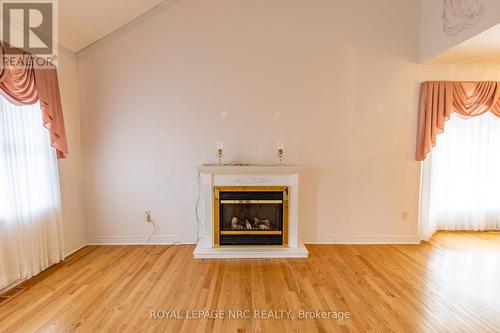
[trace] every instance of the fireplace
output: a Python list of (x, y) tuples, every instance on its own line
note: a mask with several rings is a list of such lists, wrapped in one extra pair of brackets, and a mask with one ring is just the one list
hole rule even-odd
[(202, 202), (199, 206), (199, 240), (193, 254), (196, 259), (260, 258), (308, 258), (308, 251), (298, 236), (299, 216), (299, 174), (305, 169), (299, 166), (275, 165), (270, 166), (256, 165), (203, 165), (198, 167), (201, 187), (200, 196)]
[(288, 186), (274, 186), (266, 187), (248, 186), (234, 187), (222, 186), (214, 188), (214, 246), (220, 247), (225, 246), (288, 246)]

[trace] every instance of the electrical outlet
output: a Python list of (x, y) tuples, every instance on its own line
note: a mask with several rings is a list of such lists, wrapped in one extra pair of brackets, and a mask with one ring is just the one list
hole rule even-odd
[(151, 209), (147, 209), (145, 212), (145, 221), (149, 223), (150, 222), (152, 222), (151, 211)]
[(408, 211), (404, 210), (402, 210), (401, 213), (401, 220), (403, 221), (407, 221), (408, 219)]

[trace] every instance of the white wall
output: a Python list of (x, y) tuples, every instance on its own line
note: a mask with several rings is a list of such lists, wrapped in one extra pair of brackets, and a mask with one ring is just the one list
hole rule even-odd
[(443, 0), (422, 0), (421, 32), (420, 37), (420, 62), (424, 62), (459, 44), (500, 23), (500, 1), (496, 0), (479, 0), (485, 10), (484, 14), (478, 24), (463, 31), (454, 36), (449, 36), (444, 33), (442, 16), (443, 12)]
[(79, 101), (78, 72), (76, 55), (70, 51), (60, 48), (59, 53), (58, 75), (65, 120), (65, 124), (69, 146), (70, 153), (68, 158), (63, 160), (59, 160), (59, 168), (62, 204), (65, 251), (67, 255), (77, 249), (86, 243), (86, 236), (83, 199), (81, 130)]
[(463, 81), (500, 81), (500, 65), (425, 65), (421, 65), (419, 68), (419, 81), (440, 80)]
[[(226, 143), (226, 160), (273, 164), (275, 143), (280, 137), (286, 143), (287, 162), (308, 166), (301, 192), (301, 233), (309, 241), (362, 240), (413, 241), (417, 236), (417, 212), (420, 165), (414, 159), (418, 91), (417, 68), (420, 5), (418, 1), (386, 0), (382, 2), (317, 0), (313, 2), (296, 0), (248, 1), (215, 0), (210, 2), (182, 0), (149, 16), (78, 55), (82, 114), (87, 232), (91, 242), (144, 241), (152, 228), (143, 221), (143, 211), (150, 207), (159, 226), (159, 234), (167, 240), (193, 241), (196, 230), (194, 204), (197, 192), (196, 165), (214, 161), (215, 141), (221, 137)], [(409, 221), (401, 221), (401, 209), (409, 210)]]

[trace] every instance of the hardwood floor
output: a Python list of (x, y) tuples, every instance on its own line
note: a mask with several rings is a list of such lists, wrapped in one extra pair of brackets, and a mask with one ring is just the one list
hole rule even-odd
[[(309, 245), (310, 260), (192, 260), (193, 246), (174, 246), (161, 255), (149, 255), (142, 246), (91, 246), (84, 248), (57, 265), (21, 285), (26, 290), (11, 300), (0, 304), (0, 332), (114, 331), (119, 332), (272, 332), (351, 332), (500, 332), (500, 233), (438, 233), (431, 242), (420, 245)], [(285, 318), (213, 319), (184, 319), (150, 318), (152, 310), (179, 310), (178, 316), (194, 315), (196, 309), (225, 310), (225, 316), (229, 317), (229, 310), (248, 310), (251, 318), (256, 310), (281, 310), (292, 311), (293, 320)], [(298, 319), (299, 310), (309, 311), (350, 312), (350, 319)], [(161, 251), (162, 247), (148, 247), (148, 250)], [(153, 314), (160, 317), (167, 312), (157, 311)], [(261, 317), (265, 312), (257, 312)]]

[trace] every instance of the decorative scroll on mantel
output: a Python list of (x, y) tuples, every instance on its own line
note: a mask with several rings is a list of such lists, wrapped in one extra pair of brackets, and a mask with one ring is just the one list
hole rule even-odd
[(478, 116), (487, 112), (491, 112), (500, 118), (500, 82), (489, 81), (477, 82), (429, 81), (422, 83), (421, 91), (417, 139), (416, 158), (419, 162), (425, 160), (427, 154), (436, 143), (437, 136), (444, 131), (446, 122), (454, 112), (463, 116)]
[(0, 66), (0, 92), (11, 102), (18, 105), (31, 105), (39, 101), (43, 114), (43, 124), (49, 131), (51, 144), (56, 150), (58, 158), (64, 158), (68, 156), (68, 151), (66, 135), (62, 110), (62, 106), (58, 82), (57, 69), (52, 66), (49, 68), (36, 68), (34, 61), (35, 57), (20, 50), (8, 47), (0, 42), (0, 59), (4, 60), (4, 54), (8, 54), (23, 60), (24, 67), (20, 68), (13, 66), (9, 67), (9, 63), (2, 62), (4, 66)]
[(236, 183), (242, 185), (247, 185), (264, 184), (269, 183), (271, 180), (268, 178), (252, 176), (249, 176), (245, 177), (239, 178), (233, 181)]

